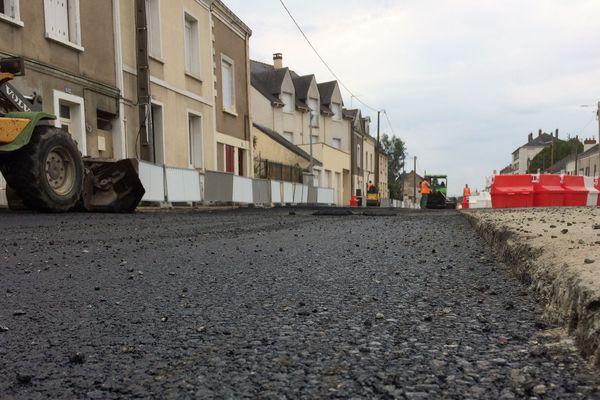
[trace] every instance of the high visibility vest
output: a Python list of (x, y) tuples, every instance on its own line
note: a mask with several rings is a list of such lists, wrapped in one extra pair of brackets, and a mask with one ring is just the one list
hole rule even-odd
[(466, 187), (465, 186), (463, 193), (463, 197), (470, 197), (471, 195), (471, 193), (470, 188)]
[(423, 181), (421, 185), (421, 191), (420, 189), (421, 194), (427, 194), (427, 195), (431, 193), (431, 190), (428, 182), (427, 181)]

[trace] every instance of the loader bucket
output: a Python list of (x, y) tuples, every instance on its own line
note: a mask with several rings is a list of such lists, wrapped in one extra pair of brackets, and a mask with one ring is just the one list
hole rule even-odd
[(83, 207), (86, 211), (95, 212), (129, 213), (134, 212), (145, 193), (145, 190), (138, 176), (138, 162), (134, 159), (127, 159), (116, 161), (109, 161), (94, 159), (84, 159), (85, 173), (82, 197)]

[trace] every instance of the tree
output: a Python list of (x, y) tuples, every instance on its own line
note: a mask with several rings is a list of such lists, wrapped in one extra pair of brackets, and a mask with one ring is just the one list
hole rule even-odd
[(399, 198), (401, 191), (401, 175), (404, 167), (406, 156), (406, 145), (400, 138), (383, 134), (381, 141), (381, 145), (383, 152), (388, 156), (388, 185), (391, 198)]
[(544, 172), (552, 166), (552, 162), (555, 163), (565, 158), (576, 153), (582, 154), (584, 146), (577, 138), (572, 138), (567, 141), (557, 140), (554, 144), (554, 146), (547, 147), (535, 156), (531, 161), (528, 169), (528, 173), (537, 173), (538, 169)]

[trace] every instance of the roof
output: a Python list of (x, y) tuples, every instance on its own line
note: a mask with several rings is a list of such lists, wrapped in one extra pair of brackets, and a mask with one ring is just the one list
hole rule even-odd
[(217, 6), (224, 15), (230, 19), (230, 23), (236, 24), (242, 31), (250, 36), (252, 35), (252, 31), (235, 13), (231, 10), (220, 0), (213, 0), (213, 5)]
[(331, 100), (335, 89), (337, 85), (337, 81), (329, 81), (331, 82), (320, 83), (317, 85), (319, 90), (321, 101), (322, 104), (327, 105), (331, 104)]
[(286, 75), (289, 71), (289, 68), (276, 69), (255, 61), (251, 61), (251, 83), (253, 87), (269, 100), (270, 100), (273, 105), (280, 106), (284, 105), (282, 101), (278, 97), (280, 93), (282, 85)]
[(296, 92), (296, 98), (304, 102), (308, 99), (308, 91), (310, 88), (311, 83), (314, 78), (314, 75), (306, 75), (304, 76), (299, 76), (293, 77), (293, 81)]
[[(285, 147), (299, 156), (307, 160), (310, 160), (310, 154), (303, 150), (286, 139), (281, 135), (277, 132), (271, 129), (256, 123), (253, 123), (253, 126), (258, 129), (262, 132), (281, 145)], [(322, 166), (322, 163), (313, 157), (314, 164), (318, 166)]]
[(528, 142), (522, 146), (516, 149), (515, 152), (524, 147), (544, 147), (548, 146), (559, 139), (550, 134), (546, 133), (542, 133), (542, 134), (536, 137), (530, 142)]

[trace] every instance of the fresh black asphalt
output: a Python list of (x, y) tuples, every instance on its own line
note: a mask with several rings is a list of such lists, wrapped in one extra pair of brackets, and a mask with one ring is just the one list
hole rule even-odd
[(115, 399), (138, 398), (177, 399), (321, 399), (333, 398), (356, 399), (505, 399), (524, 398), (557, 399), (600, 398), (598, 371), (589, 367), (556, 328), (541, 321), (541, 312), (525, 286), (512, 277), (507, 267), (494, 261), (493, 255), (460, 214), (453, 212), (401, 212), (394, 216), (314, 216), (311, 210), (273, 210), (146, 212), (129, 215), (0, 213), (0, 399)]

